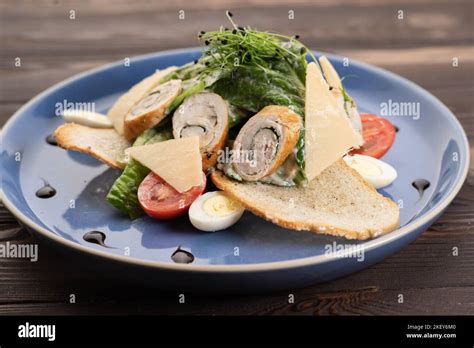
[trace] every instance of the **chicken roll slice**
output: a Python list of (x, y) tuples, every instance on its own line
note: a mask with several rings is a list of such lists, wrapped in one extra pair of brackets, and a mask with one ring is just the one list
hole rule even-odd
[(166, 117), (165, 110), (181, 92), (182, 88), (182, 80), (171, 80), (163, 84), (159, 85), (150, 92), (146, 97), (142, 99), (134, 105), (125, 117), (124, 124), (124, 134), (126, 138), (130, 140), (135, 138), (144, 131), (154, 126)]
[(223, 148), (228, 132), (229, 127), (227, 103), (218, 95), (214, 93), (203, 92), (187, 97), (178, 109), (174, 113), (172, 121), (174, 139), (195, 136), (199, 136), (200, 142), (200, 147), (203, 163), (203, 170), (205, 171), (216, 164), (219, 150)]
[(295, 148), (301, 129), (301, 117), (287, 107), (271, 105), (264, 108), (258, 113), (249, 119), (240, 131), (233, 145), (233, 154), (239, 154), (233, 162), (234, 171), (244, 180), (249, 181), (257, 181), (274, 173), (284, 162), (287, 157)]

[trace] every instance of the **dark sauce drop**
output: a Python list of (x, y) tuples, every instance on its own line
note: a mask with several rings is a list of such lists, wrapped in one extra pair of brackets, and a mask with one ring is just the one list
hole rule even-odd
[(104, 247), (110, 247), (105, 244), (106, 234), (100, 231), (91, 231), (89, 232), (88, 232), (83, 235), (83, 239), (88, 242), (92, 243), (97, 244)]
[(394, 126), (396, 134), (397, 133), (399, 132), (399, 126), (398, 128), (395, 124)]
[(46, 142), (51, 145), (53, 146), (57, 146), (58, 144), (54, 136), (51, 134), (46, 137)]
[(45, 182), (44, 181), (44, 186), (39, 189), (36, 191), (36, 195), (38, 198), (45, 199), (53, 197), (56, 193), (56, 189), (52, 187), (49, 183)]
[(412, 182), (412, 186), (417, 190), (421, 198), (426, 190), (430, 187), (430, 183), (428, 180), (424, 179), (417, 179)]
[(185, 250), (182, 250), (180, 246), (179, 246), (177, 250), (174, 251), (171, 257), (172, 260), (176, 263), (183, 263), (188, 264), (193, 262), (194, 260), (194, 256), (192, 253)]

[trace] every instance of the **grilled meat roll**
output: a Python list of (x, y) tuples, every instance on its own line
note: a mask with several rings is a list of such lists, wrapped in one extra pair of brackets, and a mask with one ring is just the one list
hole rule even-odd
[(249, 119), (240, 131), (233, 145), (233, 153), (237, 155), (237, 160), (232, 161), (235, 172), (244, 180), (249, 181), (257, 181), (274, 173), (284, 162), (287, 157), (294, 149), (298, 140), (301, 128), (301, 117), (287, 107), (271, 105), (264, 108), (258, 113)]
[(181, 105), (174, 113), (172, 120), (174, 139), (193, 136), (199, 136), (200, 142), (200, 147), (203, 163), (203, 170), (205, 171), (216, 164), (219, 150), (223, 147), (229, 131), (228, 108), (227, 104), (218, 94), (203, 92), (187, 97)]
[(146, 97), (142, 99), (134, 105), (125, 117), (124, 122), (124, 134), (127, 139), (131, 140), (135, 138), (144, 131), (154, 126), (164, 119), (166, 109), (181, 92), (182, 88), (182, 80), (171, 80), (163, 84), (159, 85), (151, 91)]

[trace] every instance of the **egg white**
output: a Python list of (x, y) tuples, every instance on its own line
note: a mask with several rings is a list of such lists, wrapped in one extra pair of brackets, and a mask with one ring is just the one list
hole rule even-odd
[(195, 200), (190, 207), (189, 212), (189, 217), (190, 221), (194, 227), (202, 231), (211, 232), (222, 230), (231, 226), (237, 222), (241, 217), (245, 209), (242, 207), (231, 213), (221, 216), (209, 215), (204, 209), (204, 203), (211, 198), (220, 195), (225, 195), (224, 191), (216, 191), (212, 192), (208, 192), (202, 195)]
[(71, 122), (90, 127), (97, 128), (111, 128), (114, 126), (110, 120), (106, 115), (94, 112), (80, 110), (68, 109), (63, 112), (63, 117), (66, 122)]
[(356, 154), (352, 156), (345, 156), (344, 159), (348, 165), (352, 167), (356, 170), (358, 170), (351, 165), (353, 161), (364, 162), (370, 163), (375, 166), (381, 171), (381, 175), (368, 175), (364, 173), (359, 172), (360, 175), (375, 188), (378, 189), (385, 187), (391, 184), (397, 177), (397, 172), (392, 166), (385, 162), (381, 160), (365, 155)]

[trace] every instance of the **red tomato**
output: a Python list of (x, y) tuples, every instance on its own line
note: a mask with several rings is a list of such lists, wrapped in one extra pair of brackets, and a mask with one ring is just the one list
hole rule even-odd
[(368, 113), (362, 113), (361, 115), (364, 143), (361, 148), (353, 150), (350, 154), (358, 154), (365, 155), (377, 158), (381, 158), (391, 147), (395, 138), (395, 128), (387, 119)]
[(195, 186), (185, 192), (180, 193), (167, 183), (152, 171), (143, 181), (138, 188), (138, 199), (140, 204), (147, 214), (152, 217), (158, 219), (171, 219), (185, 214), (194, 200), (202, 194), (206, 186), (206, 177), (203, 172), (203, 184), (200, 186)]

